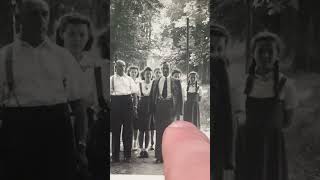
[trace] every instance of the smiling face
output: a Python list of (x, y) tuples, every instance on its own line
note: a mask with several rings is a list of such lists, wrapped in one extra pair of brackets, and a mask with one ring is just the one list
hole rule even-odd
[(114, 68), (116, 68), (116, 72), (119, 76), (123, 76), (124, 74), (125, 68), (125, 64), (123, 62), (119, 61), (116, 63), (116, 67)]
[(156, 79), (157, 79), (161, 78), (162, 74), (161, 70), (159, 69), (155, 71), (155, 75)]
[(64, 42), (64, 47), (68, 49), (70, 51), (76, 53), (81, 53), (84, 49), (89, 39), (89, 33), (88, 26), (85, 24), (68, 24), (66, 27), (65, 31), (62, 34), (62, 35)]
[(254, 51), (254, 57), (259, 68), (264, 69), (271, 70), (278, 56), (277, 45), (274, 41), (266, 40), (261, 40), (256, 43)]
[(179, 73), (174, 73), (173, 76), (174, 79), (180, 80), (181, 74)]
[(134, 79), (136, 79), (136, 78), (138, 74), (138, 69), (131, 69), (129, 73), (130, 77)]
[(214, 37), (210, 40), (211, 46), (210, 44), (211, 48), (211, 56), (215, 58), (218, 57), (223, 57), (225, 56), (226, 46), (226, 38), (221, 36), (216, 36), (218, 37)]
[(144, 77), (147, 82), (150, 82), (152, 76), (152, 72), (148, 70), (147, 69), (144, 73)]
[(163, 64), (162, 69), (163, 74), (166, 78), (167, 76), (168, 78), (169, 74), (170, 69), (169, 64)]
[(196, 75), (194, 74), (190, 74), (190, 79), (191, 83), (194, 83), (196, 79)]

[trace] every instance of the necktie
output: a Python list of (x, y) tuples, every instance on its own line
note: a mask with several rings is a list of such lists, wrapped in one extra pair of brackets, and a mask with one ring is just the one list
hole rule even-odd
[(162, 93), (162, 97), (165, 98), (167, 97), (167, 78), (166, 76), (165, 80)]

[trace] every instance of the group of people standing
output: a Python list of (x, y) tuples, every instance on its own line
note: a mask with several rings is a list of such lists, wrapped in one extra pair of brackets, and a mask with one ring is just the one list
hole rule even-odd
[[(107, 178), (107, 146), (107, 124), (106, 117), (99, 117), (97, 112), (103, 112), (107, 110), (108, 90), (104, 84), (109, 79), (102, 74), (107, 74), (108, 68), (108, 48), (104, 42), (108, 40), (107, 31), (99, 35), (97, 45), (98, 55), (94, 56), (89, 53), (94, 45), (93, 27), (89, 19), (81, 14), (73, 13), (67, 14), (61, 17), (56, 33), (56, 44), (47, 35), (49, 19), (49, 6), (44, 0), (23, 0), (20, 8), (21, 32), (17, 35), (12, 43), (3, 47), (0, 52), (0, 91), (1, 95), (0, 160), (0, 179), (8, 180), (21, 179), (46, 180), (53, 179), (65, 180), (78, 179), (87, 176), (95, 180)], [(85, 175), (86, 170), (90, 171)]]
[[(117, 60), (115, 64), (115, 74), (110, 77), (111, 111), (112, 152), (112, 162), (116, 163), (120, 161), (120, 142), (121, 132), (124, 146), (124, 162), (131, 162), (132, 150), (137, 150), (139, 146), (140, 153), (139, 158), (149, 158), (148, 150), (155, 150), (155, 163), (163, 163), (161, 146), (162, 142), (162, 136), (165, 130), (173, 121), (182, 119), (181, 116), (184, 115), (183, 120), (190, 121), (200, 128), (200, 119), (199, 104), (201, 97), (201, 89), (197, 73), (193, 71), (189, 73), (189, 78), (187, 88), (187, 96), (185, 101), (184, 94), (180, 79), (181, 71), (176, 69), (170, 71), (170, 64), (166, 62), (162, 63), (161, 68), (156, 68), (153, 70), (149, 67), (145, 67), (140, 74), (138, 66), (128, 66), (126, 75), (126, 63), (121, 60)], [(156, 135), (154, 144), (154, 134)]]
[(233, 87), (236, 82), (232, 82), (230, 71), (230, 63), (226, 51), (228, 43), (230, 40), (227, 30), (223, 26), (214, 24), (211, 28), (211, 58), (212, 67), (211, 72), (212, 82), (212, 112), (214, 116), (213, 123), (213, 145), (213, 179), (220, 180), (224, 179), (225, 172), (233, 171), (237, 180), (260, 180), (264, 179), (281, 180), (288, 180), (288, 174), (284, 134), (284, 129), (289, 127), (292, 121), (295, 109), (298, 107), (297, 95), (293, 81), (279, 71), (279, 62), (281, 58), (282, 43), (279, 37), (275, 34), (267, 31), (259, 32), (252, 38), (251, 47), (251, 54), (252, 60), (247, 77), (241, 86)]

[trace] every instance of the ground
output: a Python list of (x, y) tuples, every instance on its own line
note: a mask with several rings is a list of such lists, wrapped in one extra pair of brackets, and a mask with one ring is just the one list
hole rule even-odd
[[(111, 163), (111, 167), (110, 170), (111, 174), (129, 174), (148, 175), (163, 175), (163, 164), (155, 164), (154, 162), (155, 158), (154, 151), (149, 151), (149, 158), (145, 159), (140, 159), (137, 154), (133, 152), (132, 157), (132, 162), (130, 163), (122, 163), (124, 162), (116, 163)], [(205, 133), (208, 137), (210, 137), (210, 133), (208, 130), (203, 132)]]

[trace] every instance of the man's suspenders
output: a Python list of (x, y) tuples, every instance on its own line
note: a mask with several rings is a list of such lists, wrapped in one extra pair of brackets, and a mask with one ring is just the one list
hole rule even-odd
[(5, 69), (6, 79), (6, 83), (8, 87), (8, 95), (7, 97), (9, 100), (11, 96), (15, 98), (17, 105), (20, 106), (20, 104), (16, 95), (14, 91), (15, 86), (13, 72), (13, 46), (9, 46), (7, 52), (6, 54), (5, 52)]

